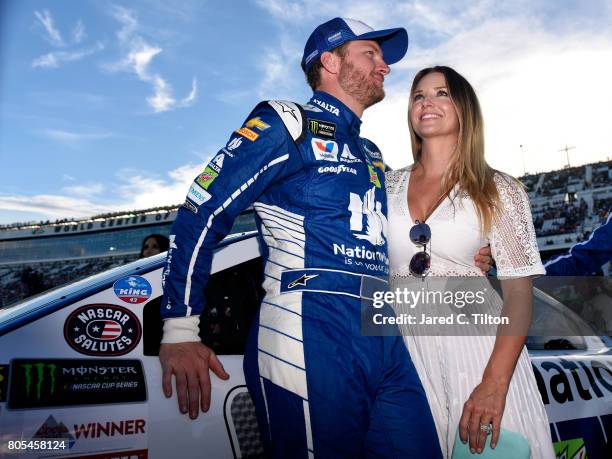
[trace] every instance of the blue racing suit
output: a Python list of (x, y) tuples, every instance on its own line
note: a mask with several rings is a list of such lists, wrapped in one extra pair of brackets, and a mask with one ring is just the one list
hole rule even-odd
[(572, 246), (567, 254), (559, 256), (546, 262), (545, 267), (547, 276), (590, 276), (595, 274), (604, 265), (612, 260), (612, 209), (610, 209), (606, 221), (600, 226), (595, 229), (587, 240), (576, 244)]
[(229, 231), (235, 217), (247, 206), (253, 205), (260, 234), (264, 265), (264, 298), (251, 331), (244, 364), (247, 385), (255, 402), (262, 438), (269, 456), (280, 458), (339, 457), (440, 457), (439, 443), (424, 391), (401, 336), (362, 336), (360, 307), (365, 283), (385, 289), (388, 272), (386, 202), (383, 159), (376, 145), (359, 136), (361, 121), (350, 109), (329, 94), (317, 91), (306, 106), (280, 101), (261, 102), (193, 183), (172, 227), (171, 245), (164, 274), (164, 299), (161, 308), (164, 319), (200, 315), (205, 304), (203, 293), (210, 269), (213, 248)]

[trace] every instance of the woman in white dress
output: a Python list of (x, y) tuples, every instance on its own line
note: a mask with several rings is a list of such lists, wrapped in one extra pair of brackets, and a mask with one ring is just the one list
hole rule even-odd
[[(388, 197), (389, 249), (392, 288), (408, 278), (424, 278), (423, 285), (433, 282), (437, 276), (485, 276), (474, 264), (472, 255), (489, 242), (501, 281), (504, 308), (518, 309), (530, 314), (532, 298), (531, 276), (545, 274), (539, 255), (527, 195), (516, 180), (489, 167), (484, 158), (484, 135), (482, 118), (477, 98), (470, 84), (455, 71), (445, 66), (421, 70), (416, 76), (411, 91), (408, 117), (414, 161), (412, 166), (387, 173), (386, 180)], [(476, 453), (484, 451), (486, 435), (491, 434), (490, 447), (494, 448), (500, 440), (500, 429), (518, 433), (527, 439), (533, 458), (555, 458), (548, 421), (524, 343), (525, 336), (434, 336), (419, 336), (408, 328), (404, 330), (406, 343), (425, 389), (435, 421), (442, 450), (447, 457), (452, 455), (456, 433)], [(501, 299), (496, 295), (499, 304), (492, 306), (495, 311), (501, 312)]]

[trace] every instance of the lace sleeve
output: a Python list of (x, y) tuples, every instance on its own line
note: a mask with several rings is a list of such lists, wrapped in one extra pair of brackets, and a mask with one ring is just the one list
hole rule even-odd
[(510, 177), (495, 173), (495, 183), (499, 193), (501, 208), (493, 223), (489, 239), (491, 244), (492, 254), (496, 264), (499, 277), (520, 277), (545, 274), (545, 270), (541, 262), (536, 239), (528, 197), (524, 190)]

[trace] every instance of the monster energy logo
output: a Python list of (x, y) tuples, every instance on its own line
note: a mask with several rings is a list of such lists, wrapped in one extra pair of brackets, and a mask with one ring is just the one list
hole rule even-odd
[(310, 119), (309, 122), (309, 128), (312, 133), (317, 136), (329, 139), (335, 139), (336, 125), (333, 123)]
[(23, 364), (22, 367), (24, 371), (26, 396), (29, 398), (34, 390), (33, 383), (35, 378), (35, 385), (36, 399), (40, 401), (41, 397), (43, 384), (45, 380), (45, 370), (49, 370), (47, 372), (49, 376), (50, 384), (49, 391), (51, 395), (55, 393), (56, 373), (57, 367), (55, 364), (39, 363), (35, 363), (31, 364)]

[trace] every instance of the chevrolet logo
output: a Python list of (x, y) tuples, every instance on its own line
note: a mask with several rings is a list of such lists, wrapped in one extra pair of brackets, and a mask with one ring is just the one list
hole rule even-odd
[(318, 277), (318, 274), (311, 275), (303, 274), (301, 277), (291, 282), (287, 285), (288, 290), (297, 286), (306, 286), (306, 284), (309, 280), (313, 278)]
[(262, 131), (269, 128), (270, 126), (266, 123), (261, 120), (260, 117), (256, 117), (247, 121), (245, 125), (246, 127), (251, 128), (255, 127), (261, 131)]

